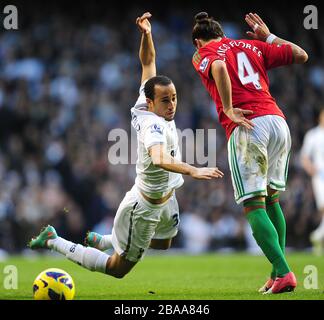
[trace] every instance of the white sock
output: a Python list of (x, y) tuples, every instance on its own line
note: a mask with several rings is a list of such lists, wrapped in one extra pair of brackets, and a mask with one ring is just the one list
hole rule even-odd
[(323, 230), (324, 228), (324, 216), (323, 216), (321, 221), (320, 224), (317, 229), (319, 229)]
[(48, 247), (64, 255), (66, 255), (69, 251), (69, 250), (74, 244), (74, 243), (64, 239), (60, 237), (56, 237), (58, 238), (48, 240), (47, 243)]
[(320, 223), (317, 228), (312, 232), (317, 235), (315, 236), (321, 238), (324, 236), (324, 217), (322, 217), (322, 219)]
[(100, 241), (98, 246), (98, 250), (99, 249), (104, 251), (105, 250), (111, 249), (113, 247), (112, 242), (112, 235), (104, 235)]
[(89, 247), (85, 247), (79, 244), (74, 243), (66, 240), (60, 237), (48, 241), (48, 246), (58, 252), (65, 255), (68, 259), (92, 271), (97, 271), (102, 273), (106, 273), (106, 266), (108, 259), (111, 257), (105, 253), (104, 253), (97, 249)]

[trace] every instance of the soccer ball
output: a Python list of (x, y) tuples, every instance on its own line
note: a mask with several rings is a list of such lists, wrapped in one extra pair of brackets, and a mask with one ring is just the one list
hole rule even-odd
[(75, 293), (75, 287), (74, 282), (71, 276), (65, 271), (61, 269), (54, 268), (50, 268), (43, 271), (37, 276), (33, 284), (33, 296), (35, 300), (73, 300)]

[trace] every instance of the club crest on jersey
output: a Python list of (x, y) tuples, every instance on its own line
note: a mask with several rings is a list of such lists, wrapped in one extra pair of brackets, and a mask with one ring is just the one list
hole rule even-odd
[(161, 134), (161, 135), (163, 134), (163, 130), (164, 128), (157, 124), (153, 124), (151, 127), (151, 133), (152, 133), (156, 132)]
[(199, 67), (199, 69), (201, 72), (205, 72), (206, 69), (208, 65), (209, 61), (209, 60), (206, 56), (202, 61)]

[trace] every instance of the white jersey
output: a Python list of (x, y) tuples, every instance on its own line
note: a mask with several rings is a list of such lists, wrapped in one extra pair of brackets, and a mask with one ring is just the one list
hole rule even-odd
[(132, 125), (135, 129), (137, 133), (137, 156), (136, 171), (137, 175), (135, 182), (137, 187), (151, 198), (161, 198), (173, 189), (179, 188), (184, 182), (181, 174), (170, 172), (153, 165), (152, 160), (148, 152), (149, 147), (158, 144), (163, 144), (166, 152), (174, 157), (178, 160), (181, 160), (181, 155), (178, 143), (178, 138), (175, 121), (168, 121), (152, 112), (149, 112), (144, 91), (145, 81), (141, 86), (139, 92), (139, 97), (135, 105), (131, 110), (132, 120)]
[(312, 181), (313, 191), (316, 202), (317, 207), (320, 211), (324, 209), (324, 127), (317, 126), (306, 133), (301, 151), (301, 155), (306, 156), (311, 159), (312, 162), (317, 170), (317, 173), (312, 177)]
[(324, 128), (319, 126), (317, 126), (306, 133), (301, 151), (301, 154), (310, 158), (316, 168), (319, 172), (320, 174), (324, 176)]

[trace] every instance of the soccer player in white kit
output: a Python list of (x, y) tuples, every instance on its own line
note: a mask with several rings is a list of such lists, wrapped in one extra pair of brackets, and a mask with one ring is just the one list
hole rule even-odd
[(314, 196), (317, 208), (322, 217), (320, 224), (310, 235), (310, 239), (313, 245), (313, 250), (316, 255), (321, 255), (322, 253), (324, 242), (324, 109), (321, 109), (319, 116), (319, 125), (307, 132), (304, 139), (301, 151), (301, 159), (302, 165), (306, 172), (311, 176)]
[[(155, 51), (151, 31), (151, 26), (148, 20), (152, 15), (148, 12), (137, 18), (136, 23), (142, 33), (139, 55), (142, 66), (141, 86), (139, 91), (140, 95), (135, 105), (131, 110), (133, 126), (137, 132), (138, 148), (138, 157), (136, 167), (137, 176), (133, 187), (125, 196), (121, 203), (115, 216), (112, 234), (103, 236), (93, 232), (88, 233), (86, 239), (88, 247), (68, 241), (58, 236), (54, 228), (50, 226), (45, 227), (38, 236), (30, 241), (29, 246), (32, 249), (46, 248), (54, 250), (64, 255), (69, 259), (90, 270), (104, 273), (119, 278), (124, 277), (141, 259), (148, 248), (157, 249), (168, 249), (178, 230), (179, 220), (179, 210), (175, 194), (175, 190), (183, 184), (182, 174), (190, 175), (194, 178), (208, 180), (222, 177), (223, 173), (216, 168), (197, 168), (181, 161), (178, 139), (175, 123), (173, 119), (176, 111), (177, 99), (175, 86), (169, 78), (164, 76), (156, 76)], [(113, 247), (115, 253), (111, 256), (102, 251)]]

